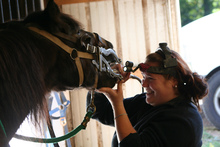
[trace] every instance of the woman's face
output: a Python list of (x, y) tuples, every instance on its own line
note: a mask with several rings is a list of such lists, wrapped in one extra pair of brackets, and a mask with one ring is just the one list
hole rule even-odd
[[(146, 72), (142, 72), (143, 77), (142, 81), (142, 85), (146, 90), (146, 102), (154, 106), (160, 105), (165, 103), (173, 99), (174, 98), (178, 96), (175, 94), (177, 89), (173, 86), (177, 85), (176, 79), (175, 81), (174, 78), (168, 79), (170, 80), (165, 79), (163, 75), (159, 74), (154, 74)], [(154, 63), (147, 63), (151, 66), (158, 66)]]

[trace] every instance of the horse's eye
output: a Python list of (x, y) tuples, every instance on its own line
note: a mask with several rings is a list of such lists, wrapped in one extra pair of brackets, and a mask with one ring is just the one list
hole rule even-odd
[(77, 30), (76, 34), (79, 35), (81, 34), (81, 29)]
[(78, 30), (77, 35), (80, 35), (80, 30)]

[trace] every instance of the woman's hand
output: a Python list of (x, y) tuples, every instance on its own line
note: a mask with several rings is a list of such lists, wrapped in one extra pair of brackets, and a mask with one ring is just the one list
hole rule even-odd
[(123, 77), (122, 82), (125, 83), (130, 77), (130, 72), (124, 72), (123, 67), (121, 64), (117, 64), (116, 66), (115, 64), (116, 68)]
[(136, 131), (133, 127), (127, 115), (127, 113), (124, 107), (123, 100), (124, 97), (123, 96), (122, 84), (128, 80), (130, 76), (130, 73), (128, 73), (124, 72), (122, 67), (121, 65), (117, 65), (117, 67), (116, 67), (120, 73), (123, 77), (123, 80), (119, 81), (117, 84), (117, 89), (113, 89), (105, 87), (99, 89), (100, 92), (105, 93), (110, 101), (113, 108), (115, 119), (115, 125), (118, 139), (119, 143), (121, 141), (130, 134), (132, 133), (136, 133)]
[(107, 96), (113, 107), (121, 105), (123, 105), (123, 92), (122, 87), (123, 81), (119, 81), (117, 85), (117, 89), (113, 89), (108, 87), (104, 87), (99, 89), (98, 92), (105, 93)]
[(123, 77), (123, 79), (117, 83), (117, 89), (114, 89), (106, 87), (100, 88), (98, 91), (106, 94), (108, 97), (110, 101), (113, 106), (118, 105), (124, 104), (123, 103), (123, 95), (122, 84), (128, 80), (130, 76), (130, 73), (126, 72), (123, 71), (123, 69), (122, 65), (118, 64), (113, 67), (111, 68), (117, 69), (119, 72)]

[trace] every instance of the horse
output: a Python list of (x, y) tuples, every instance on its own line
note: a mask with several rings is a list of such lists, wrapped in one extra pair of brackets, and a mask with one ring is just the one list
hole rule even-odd
[[(115, 55), (111, 53), (100, 55), (103, 52), (108, 51), (113, 48), (112, 44), (95, 33), (88, 32), (82, 29), (82, 27), (80, 23), (70, 16), (61, 12), (56, 4), (53, 0), (50, 0), (44, 10), (36, 12), (34, 12), (21, 21), (12, 21), (0, 24), (0, 146), (2, 147), (9, 146), (9, 142), (16, 132), (23, 120), (30, 114), (33, 116), (36, 124), (39, 124), (39, 120), (43, 118), (49, 119), (46, 96), (52, 91), (58, 91), (71, 90), (78, 87), (83, 87), (88, 89), (104, 87), (113, 87), (119, 78), (112, 76), (111, 70), (107, 70), (106, 66), (114, 65), (117, 61)], [(104, 63), (99, 59), (103, 59)], [(99, 55), (96, 54), (97, 51)]]

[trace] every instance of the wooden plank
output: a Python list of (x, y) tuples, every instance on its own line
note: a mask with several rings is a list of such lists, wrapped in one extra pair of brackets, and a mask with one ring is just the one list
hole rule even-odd
[(160, 42), (167, 42), (169, 47), (172, 49), (177, 50), (179, 47), (179, 37), (178, 30), (180, 27), (180, 15), (178, 11), (179, 11), (178, 0), (169, 0), (165, 1), (161, 0), (154, 1), (150, 0), (143, 0), (142, 2), (143, 6), (144, 26), (145, 29), (146, 45), (147, 48), (150, 48), (150, 52), (148, 49), (146, 53), (154, 52), (159, 45), (157, 44)]
[[(68, 130), (69, 132), (73, 130), (74, 129), (73, 124), (72, 110), (71, 112), (72, 108), (71, 110), (71, 104), (70, 91), (65, 91), (64, 93), (68, 101), (69, 100), (70, 100), (70, 104), (67, 108), (66, 113), (66, 118)], [(75, 142), (74, 138), (71, 138), (70, 140), (71, 144), (74, 144), (74, 140)], [(74, 147), (73, 145), (72, 147)]]
[(117, 49), (117, 53), (120, 59), (121, 58), (122, 58), (123, 53), (122, 49), (121, 40), (121, 30), (119, 26), (120, 26), (119, 14), (118, 5), (118, 1), (116, 0), (112, 0), (113, 6), (114, 17), (115, 31), (115, 36), (117, 41), (116, 44)]
[[(101, 125), (102, 137), (103, 147), (111, 147), (112, 138), (115, 131), (115, 128), (113, 127), (108, 126), (104, 125)], [(97, 123), (101, 124), (98, 122), (97, 122)]]
[(148, 17), (149, 13), (148, 15), (148, 11), (147, 7), (148, 9), (148, 4), (147, 0), (143, 0), (142, 2), (143, 16), (144, 31), (145, 41), (145, 45), (146, 53), (149, 54), (151, 52), (150, 47), (151, 46), (150, 37), (149, 28), (150, 30), (149, 23), (150, 23)]
[(85, 2), (89, 3), (87, 2), (93, 2), (106, 1), (110, 1), (108, 0), (54, 0), (57, 5), (71, 4), (76, 3), (87, 3)]
[(173, 36), (172, 40), (173, 42), (172, 49), (177, 51), (178, 53), (180, 50), (180, 44), (179, 39), (180, 41), (179, 36), (179, 31), (181, 27), (180, 9), (179, 6), (179, 0), (169, 0), (170, 4), (170, 9), (172, 25), (172, 35), (173, 33), (172, 37)]
[(142, 9), (139, 9), (143, 7), (142, 6), (141, 0), (120, 0), (119, 2), (118, 0), (119, 12), (119, 16), (121, 35), (123, 53), (122, 58), (124, 61), (131, 60), (136, 64), (143, 61), (146, 57), (145, 40), (143, 29), (144, 29), (143, 22), (143, 15)]
[[(154, 49), (155, 51), (158, 46), (158, 43), (161, 42), (168, 42), (169, 45), (169, 38), (167, 38), (167, 35), (169, 35), (169, 30), (168, 32), (169, 27), (169, 23), (167, 19), (167, 12), (166, 10), (168, 9), (164, 8), (164, 7), (168, 6), (166, 5), (166, 1), (158, 1), (157, 4), (154, 5), (156, 6), (155, 9), (156, 22), (157, 30), (157, 43), (155, 44), (156, 46)], [(162, 14), (164, 15), (161, 15)]]
[[(71, 103), (72, 112), (73, 116), (72, 114), (73, 120), (72, 118), (74, 128), (76, 128), (82, 121), (83, 120), (86, 113), (86, 98), (88, 90), (84, 89), (78, 89), (76, 90), (72, 90), (71, 93), (71, 99), (72, 105)], [(83, 130), (78, 133), (74, 138), (74, 143), (71, 144), (74, 144), (76, 147), (81, 146), (94, 147), (98, 144), (96, 130), (96, 124), (95, 120), (92, 124), (92, 120), (91, 122), (89, 122), (87, 127), (86, 130)], [(94, 127), (95, 125), (95, 129)]]
[[(81, 114), (80, 101), (79, 94), (77, 90), (73, 90), (73, 92), (72, 90), (70, 95), (71, 99), (71, 109), (73, 110), (71, 110), (73, 113), (73, 118), (72, 120), (73, 124), (73, 128), (75, 128), (80, 124), (83, 119), (83, 116)], [(83, 136), (82, 131), (80, 132), (74, 137), (73, 136), (74, 141), (74, 145), (75, 147), (79, 146), (83, 146), (83, 138), (82, 140)]]
[(98, 129), (97, 124), (98, 123), (100, 123), (95, 120), (91, 119), (89, 123), (88, 122), (87, 130), (86, 128), (85, 133), (89, 134), (88, 135), (86, 139), (88, 140), (89, 143), (90, 141), (90, 145), (87, 147), (96, 147), (99, 143), (97, 129)]
[[(136, 66), (139, 62), (144, 62), (146, 55), (145, 40), (143, 28), (144, 30), (144, 28), (142, 7), (142, 1), (140, 0), (119, 0), (121, 1), (116, 1), (118, 2), (118, 6), (120, 27), (121, 45), (123, 50), (122, 58), (123, 62), (123, 64), (128, 60), (132, 61)], [(129, 80), (129, 81), (125, 83), (123, 88), (124, 90), (124, 97), (129, 97), (141, 92), (141, 84), (135, 80)]]

